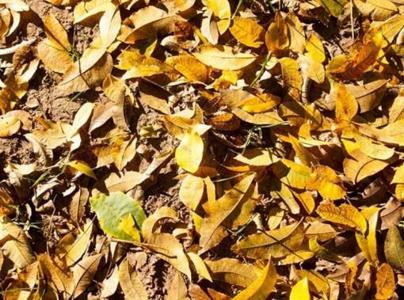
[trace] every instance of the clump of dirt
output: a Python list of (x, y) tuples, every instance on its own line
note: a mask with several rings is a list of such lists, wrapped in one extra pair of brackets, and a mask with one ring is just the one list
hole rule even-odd
[(32, 150), (32, 146), (29, 142), (24, 139), (20, 137), (15, 137), (11, 138), (0, 138), (0, 164), (4, 164), (6, 161), (18, 164), (29, 164), (35, 162), (35, 156)]
[(46, 16), (50, 14), (55, 16), (65, 29), (68, 30), (72, 27), (73, 23), (73, 16), (72, 9), (68, 7), (63, 8), (58, 8), (43, 0), (27, 0), (27, 4), (30, 6), (31, 10), (37, 14), (41, 19)]

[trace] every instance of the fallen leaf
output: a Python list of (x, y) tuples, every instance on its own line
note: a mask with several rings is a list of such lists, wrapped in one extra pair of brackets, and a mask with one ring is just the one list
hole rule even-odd
[(289, 300), (298, 300), (296, 299), (303, 300), (310, 300), (311, 298), (309, 290), (309, 283), (307, 278), (305, 277), (297, 282), (292, 288), (291, 291), (289, 298)]
[(74, 266), (72, 270), (73, 274), (73, 282), (74, 286), (72, 295), (74, 299), (78, 297), (85, 292), (85, 291), (92, 282), (95, 276), (102, 258), (102, 254), (98, 254), (86, 257), (82, 259), (79, 263)]
[(347, 204), (343, 204), (338, 207), (331, 202), (322, 202), (318, 207), (316, 211), (324, 219), (335, 223), (353, 228), (360, 232), (365, 233), (367, 229), (367, 223), (366, 218), (362, 215), (358, 209), (351, 205)]
[(12, 223), (8, 223), (0, 222), (0, 245), (5, 257), (9, 259), (14, 263), (17, 268), (23, 268), (34, 262), (35, 258), (28, 239), (24, 231), (18, 226)]
[(231, 34), (241, 43), (247, 46), (254, 48), (259, 48), (263, 44), (263, 40), (265, 32), (262, 26), (257, 23), (258, 22), (253, 19), (238, 17), (233, 18), (233, 23), (230, 29)]
[(384, 299), (390, 299), (394, 294), (394, 292), (396, 288), (396, 283), (394, 274), (393, 270), (389, 264), (385, 263), (383, 263), (378, 269), (376, 275), (376, 291), (375, 299), (381, 300)]
[(204, 64), (213, 68), (221, 70), (237, 70), (242, 69), (253, 63), (256, 59), (256, 55), (249, 53), (244, 53), (240, 52), (235, 54), (233, 50), (230, 46), (225, 46), (223, 47), (205, 47), (201, 48), (199, 52), (192, 53), (196, 58)]
[(204, 181), (202, 178), (188, 174), (182, 182), (179, 192), (179, 197), (180, 201), (184, 203), (187, 207), (194, 211), (196, 210), (200, 203), (204, 194), (204, 188), (205, 186)]
[(233, 299), (237, 300), (260, 299), (264, 300), (270, 295), (275, 286), (278, 276), (275, 268), (272, 264), (270, 260), (268, 263), (258, 276), (256, 280), (249, 285), (246, 289), (242, 291), (238, 294)]
[(52, 15), (47, 15), (44, 20), (45, 32), (47, 38), (38, 44), (38, 55), (47, 68), (55, 72), (61, 73), (65, 73), (73, 64), (73, 50), (68, 38), (67, 32), (65, 30), (56, 18)]
[(265, 35), (265, 43), (268, 49), (276, 55), (277, 55), (282, 51), (286, 50), (290, 44), (289, 35), (289, 31), (286, 23), (281, 14), (278, 11), (275, 15), (274, 20), (269, 26), (267, 31)]
[[(143, 222), (146, 217), (142, 208), (138, 202), (121, 192), (113, 192), (108, 196), (102, 193), (100, 193), (90, 198), (90, 203), (93, 210), (95, 211), (101, 227), (106, 233), (112, 237), (124, 240), (134, 240), (134, 237), (130, 234), (133, 230), (137, 231), (136, 227), (141, 229)], [(130, 220), (134, 220), (132, 224), (128, 223)]]
[(125, 296), (125, 299), (141, 300), (145, 300), (149, 299), (146, 289), (136, 272), (131, 270), (127, 259), (125, 258), (121, 263), (119, 267), (119, 282)]
[(404, 259), (403, 255), (404, 243), (399, 230), (396, 226), (393, 226), (388, 230), (384, 244), (384, 252), (387, 262), (394, 268), (403, 272), (404, 268)]
[(241, 204), (248, 200), (251, 195), (251, 187), (255, 174), (250, 174), (244, 178), (230, 190), (221, 198), (216, 201), (209, 209), (209, 216), (203, 220), (200, 231), (201, 238), (200, 241), (200, 245), (202, 248), (200, 252), (205, 252), (213, 247), (218, 245), (227, 234), (223, 226), (222, 225)]
[(189, 132), (184, 135), (179, 146), (177, 148), (175, 152), (175, 158), (178, 165), (182, 168), (189, 172), (193, 173), (197, 171), (202, 161), (204, 152), (204, 144), (202, 139), (197, 132)]

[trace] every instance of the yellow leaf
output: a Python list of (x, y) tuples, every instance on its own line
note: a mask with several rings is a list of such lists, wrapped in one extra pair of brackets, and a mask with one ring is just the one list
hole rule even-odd
[(119, 64), (118, 62), (117, 68), (127, 71), (122, 77), (123, 80), (132, 79), (130, 78), (146, 77), (155, 75), (159, 74), (172, 73), (174, 69), (170, 66), (155, 58), (143, 55), (142, 55), (138, 49), (129, 48), (129, 49), (123, 51), (118, 57)]
[(189, 299), (187, 296), (187, 286), (180, 272), (176, 272), (173, 276), (168, 278), (167, 284), (168, 286), (167, 290), (166, 299)]
[(35, 258), (30, 245), (28, 238), (25, 233), (23, 229), (16, 225), (12, 223), (4, 223), (0, 220), (0, 241), (1, 249), (5, 257), (12, 261), (17, 268), (24, 268), (34, 262)]
[(390, 17), (390, 16), (398, 11), (397, 6), (393, 2), (395, 1), (383, 0), (354, 0), (355, 5), (362, 14), (366, 16), (371, 16), (373, 21), (383, 21)]
[(348, 122), (352, 120), (354, 116), (358, 113), (358, 104), (355, 98), (347, 89), (343, 83), (332, 82), (330, 97), (335, 100), (335, 107), (336, 121), (339, 122), (344, 122), (344, 121)]
[(247, 112), (240, 108), (232, 108), (232, 113), (242, 120), (248, 123), (259, 125), (276, 125), (280, 124), (284, 122), (275, 111), (272, 111), (263, 113), (251, 114)]
[(337, 208), (334, 203), (330, 202), (322, 202), (318, 207), (316, 211), (322, 218), (328, 221), (335, 223), (353, 228), (359, 231), (359, 232), (366, 233), (367, 229), (367, 221), (365, 217), (360, 213), (358, 209), (351, 205), (347, 204), (343, 204)]
[(125, 258), (122, 262), (119, 267), (119, 282), (126, 299), (141, 300), (149, 300), (148, 294), (146, 288), (143, 284), (138, 275), (138, 272), (132, 271), (129, 264), (128, 259)]
[(77, 112), (74, 118), (72, 126), (69, 129), (66, 133), (66, 135), (67, 139), (71, 139), (80, 129), (82, 127), (88, 122), (93, 111), (94, 105), (93, 103), (88, 102), (84, 104), (83, 104)]
[(345, 158), (343, 162), (343, 166), (345, 175), (348, 179), (355, 183), (360, 182), (360, 181), (381, 171), (391, 163), (388, 161), (383, 161), (371, 158), (367, 156), (360, 151), (356, 150), (355, 152), (355, 159)]
[(114, 5), (110, 5), (106, 10), (100, 20), (99, 25), (100, 35), (102, 42), (102, 47), (108, 48), (116, 39), (120, 31), (121, 27), (121, 19), (120, 10), (116, 7)]
[(119, 78), (116, 77), (111, 75), (107, 75), (103, 81), (103, 83), (102, 87), (105, 94), (109, 99), (118, 104), (119, 103), (123, 100), (124, 100), (125, 94), (127, 87), (124, 81)]
[(394, 294), (396, 288), (396, 284), (395, 277), (392, 267), (388, 264), (387, 263), (383, 263), (378, 269), (376, 275), (376, 292), (375, 299), (380, 300), (384, 300), (391, 299), (391, 298)]
[(65, 73), (63, 80), (60, 84), (59, 89), (67, 94), (74, 92), (78, 92), (85, 91), (91, 87), (101, 83), (110, 72), (112, 68), (112, 59), (110, 55), (106, 55), (107, 48), (103, 47), (101, 38), (96, 38), (84, 52), (80, 59), (73, 64)]
[(361, 233), (356, 233), (356, 238), (358, 245), (366, 258), (370, 263), (374, 264), (378, 262), (377, 245), (376, 229), (378, 221), (379, 213), (379, 208), (373, 207), (374, 206), (366, 208), (361, 212), (367, 218), (368, 224), (368, 231), (367, 236)]
[(65, 246), (64, 252), (62, 256), (66, 261), (66, 265), (70, 267), (80, 260), (81, 258), (86, 252), (89, 246), (92, 233), (93, 223), (88, 221), (83, 230), (79, 233), (75, 239), (72, 244)]
[(169, 57), (166, 59), (166, 63), (171, 66), (180, 73), (187, 79), (193, 82), (207, 82), (209, 75), (209, 68), (192, 56), (183, 54), (182, 55)]
[(153, 109), (161, 112), (165, 114), (169, 114), (170, 112), (170, 107), (166, 100), (167, 99), (160, 98), (152, 94), (147, 93), (142, 91), (138, 91), (140, 95), (139, 100), (144, 107), (146, 105)]
[(311, 270), (307, 270), (301, 269), (303, 270), (296, 270), (296, 274), (301, 278), (307, 278), (311, 284), (310, 289), (313, 287), (315, 292), (320, 294), (324, 294), (328, 295), (330, 289), (330, 285), (328, 280), (321, 273)]
[(395, 173), (391, 182), (392, 183), (404, 183), (404, 165), (402, 165), (396, 169)]
[(245, 164), (253, 166), (263, 167), (271, 165), (279, 160), (279, 157), (267, 149), (255, 148), (251, 149), (247, 149), (243, 154), (238, 154), (238, 155), (234, 157), (234, 159)]
[(40, 273), (43, 279), (49, 282), (49, 284), (61, 293), (71, 294), (74, 287), (73, 279), (70, 272), (65, 272), (59, 268), (48, 254), (40, 254), (37, 258), (39, 265)]
[(179, 271), (183, 273), (191, 280), (191, 273), (189, 261), (187, 256), (184, 251), (183, 246), (172, 234), (166, 233), (156, 233), (151, 236), (147, 245), (146, 246), (152, 250), (157, 253), (160, 258), (166, 261)]
[(324, 82), (325, 76), (325, 71), (323, 65), (317, 61), (306, 55), (301, 55), (298, 60), (301, 67), (301, 68), (303, 75), (320, 84)]
[(305, 32), (301, 23), (299, 19), (294, 13), (290, 12), (287, 15), (285, 20), (288, 28), (289, 29), (290, 49), (295, 52), (301, 54), (304, 52), (305, 47), (306, 43)]
[(233, 298), (233, 300), (248, 300), (252, 299), (263, 300), (267, 299), (272, 292), (275, 286), (278, 276), (276, 270), (270, 260), (268, 263), (254, 282), (251, 283), (246, 289), (242, 291)]
[(282, 159), (281, 161), (273, 165), (273, 171), (276, 177), (280, 179), (283, 183), (294, 188), (302, 189), (306, 188), (307, 184), (310, 182), (312, 174), (312, 169), (304, 165), (296, 163), (290, 160)]
[(280, 266), (281, 265), (298, 264), (303, 262), (313, 257), (315, 254), (314, 252), (307, 250), (294, 250), (293, 253), (290, 254), (286, 256), (286, 257), (279, 261)]
[(177, 215), (176, 211), (169, 207), (165, 206), (159, 208), (146, 218), (143, 223), (141, 227), (141, 230), (143, 238), (147, 241), (148, 241), (154, 232), (157, 231), (158, 227), (158, 222), (163, 219), (171, 219), (175, 220), (177, 219)]
[(8, 115), (3, 115), (1, 116), (0, 117), (0, 138), (10, 137), (11, 136), (15, 134), (20, 130), (21, 126), (21, 122), (17, 117)]
[(176, 161), (179, 166), (189, 172), (193, 173), (197, 171), (202, 161), (204, 152), (204, 144), (202, 139), (197, 133), (192, 131), (192, 132), (187, 133), (183, 136), (180, 144), (177, 148), (175, 154)]
[(291, 292), (289, 298), (289, 300), (311, 300), (311, 296), (310, 295), (308, 281), (307, 277), (304, 277), (304, 278), (300, 280), (292, 287)]
[(293, 194), (297, 200), (299, 200), (301, 204), (304, 208), (308, 214), (310, 214), (314, 211), (315, 205), (316, 204), (314, 198), (311, 191), (306, 191), (302, 193), (299, 193), (293, 192)]
[(47, 38), (38, 44), (38, 56), (42, 61), (48, 69), (60, 73), (65, 73), (73, 64), (72, 52), (72, 47), (68, 39), (68, 36), (65, 30), (55, 17), (52, 14), (45, 16), (44, 21), (45, 31)]
[(92, 169), (86, 162), (77, 160), (72, 160), (74, 161), (69, 161), (66, 165), (73, 168), (81, 173), (86, 175), (92, 178), (97, 179), (97, 178)]
[(289, 33), (288, 28), (286, 23), (278, 11), (275, 15), (274, 21), (271, 23), (265, 35), (265, 43), (268, 49), (276, 55), (280, 52), (287, 49), (290, 43), (289, 38)]
[(197, 254), (192, 252), (188, 252), (187, 254), (191, 261), (194, 267), (198, 274), (199, 275), (203, 278), (211, 282), (212, 282), (212, 278), (206, 265), (202, 258)]
[(288, 57), (284, 57), (278, 60), (281, 66), (282, 74), (282, 80), (283, 78), (285, 88), (288, 90), (288, 95), (293, 99), (300, 102), (303, 81), (302, 77), (299, 71), (299, 65), (296, 60)]
[(276, 106), (281, 102), (281, 99), (277, 96), (270, 94), (261, 94), (257, 95), (251, 95), (252, 97), (245, 100), (240, 104), (240, 108), (249, 113), (262, 113), (270, 110)]
[(249, 53), (241, 53), (243, 52), (234, 53), (232, 48), (228, 46), (218, 47), (205, 46), (201, 48), (199, 52), (194, 52), (193, 55), (200, 61), (204, 64), (211, 67), (221, 70), (237, 70), (242, 69), (253, 63), (256, 59), (256, 55)]
[(233, 24), (230, 30), (231, 34), (241, 43), (247, 46), (254, 48), (259, 48), (263, 43), (263, 39), (265, 31), (263, 27), (260, 25), (253, 19), (238, 17), (233, 18)]
[(242, 239), (232, 246), (233, 251), (249, 258), (258, 259), (268, 259), (269, 254), (270, 255), (275, 258), (281, 258), (291, 254), (291, 252), (301, 249), (304, 238), (304, 229), (301, 223), (295, 221), (295, 223), (272, 230), (249, 235)]
[(141, 240), (139, 231), (136, 227), (136, 224), (131, 214), (127, 214), (127, 215), (122, 217), (118, 225), (118, 230), (123, 231), (126, 235), (130, 236), (133, 241), (141, 242), (139, 241)]
[(217, 23), (217, 26), (220, 34), (223, 34), (228, 28), (230, 24), (231, 11), (230, 6), (228, 0), (203, 0), (203, 3), (212, 11), (214, 15), (220, 19)]
[(316, 168), (314, 173), (312, 175), (312, 180), (308, 183), (307, 187), (312, 190), (318, 190), (323, 199), (328, 200), (336, 200), (345, 198), (346, 192), (340, 184), (341, 181), (334, 170), (327, 166), (320, 165)]
[(213, 280), (219, 282), (223, 282), (234, 285), (242, 287), (246, 287), (248, 286), (257, 279), (257, 275), (261, 270), (253, 264), (244, 263), (236, 259), (232, 258), (222, 258), (217, 260), (207, 260), (205, 261), (210, 271), (211, 271)]
[(80, 3), (74, 7), (74, 24), (80, 23), (84, 23), (87, 24), (92, 23), (97, 20), (100, 16), (100, 14), (107, 10), (107, 9), (111, 7), (111, 2), (108, 0), (90, 0), (92, 1), (81, 2), (80, 0)]
[(300, 212), (300, 207), (295, 199), (295, 198), (290, 188), (286, 185), (282, 183), (280, 183), (280, 189), (278, 190), (276, 190), (276, 192), (279, 196), (285, 203), (292, 214), (299, 214)]
[(203, 179), (199, 177), (188, 174), (184, 179), (181, 184), (179, 192), (179, 197), (180, 201), (184, 203), (188, 207), (195, 212), (200, 203), (204, 194), (204, 190), (205, 184)]
[(375, 63), (380, 54), (380, 51), (384, 41), (381, 31), (372, 30), (366, 34), (363, 42), (360, 42), (354, 45), (348, 55), (338, 55), (333, 58), (327, 66), (327, 72), (335, 77), (347, 80), (352, 80), (357, 79)]
[(74, 299), (78, 298), (81, 294), (85, 292), (89, 285), (93, 283), (94, 277), (95, 277), (100, 263), (103, 256), (102, 254), (97, 254), (85, 257), (81, 260), (79, 264), (77, 264), (72, 268), (73, 278), (73, 292), (72, 298)]
[(307, 54), (311, 59), (320, 63), (324, 62), (325, 58), (326, 58), (325, 53), (325, 51), (322, 43), (320, 39), (317, 34), (313, 33), (312, 33), (306, 44), (306, 48)]
[[(232, 214), (237, 213), (237, 211), (243, 204), (247, 202), (252, 194), (252, 183), (255, 176), (255, 173), (248, 175), (239, 182), (231, 189), (225, 193), (222, 197), (215, 202), (212, 203), (208, 202), (204, 209), (208, 211), (209, 216), (203, 219), (200, 231), (201, 238), (200, 239), (200, 245), (202, 248), (201, 253), (205, 252), (220, 243), (227, 234), (226, 230), (222, 225)], [(232, 219), (236, 219), (234, 215)]]
[(383, 145), (384, 144), (377, 143), (371, 140), (370, 138), (357, 134), (356, 136), (355, 134), (355, 139), (358, 144), (361, 151), (371, 158), (382, 160), (387, 160), (391, 158), (395, 153), (394, 149), (393, 148), (389, 148)]
[[(110, 74), (113, 67), (113, 63), (111, 55), (107, 53), (104, 54), (97, 60), (94, 59), (89, 62), (84, 61), (85, 58), (92, 59), (89, 56), (85, 56), (86, 51), (81, 58), (79, 62), (77, 62), (73, 65), (66, 71), (64, 79), (62, 83), (58, 86), (58, 90), (60, 94), (64, 96), (69, 95), (76, 92), (84, 92), (90, 89), (101, 85), (106, 76)], [(88, 68), (85, 72), (84, 70), (85, 63)], [(97, 50), (101, 53), (102, 51)]]

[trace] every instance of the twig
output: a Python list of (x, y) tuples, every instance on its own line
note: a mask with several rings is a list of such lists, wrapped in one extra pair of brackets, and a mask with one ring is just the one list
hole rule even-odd
[(350, 0), (350, 12), (351, 28), (352, 39), (354, 42), (355, 38), (354, 29), (354, 24), (353, 9), (353, 2), (354, 1)]
[(265, 68), (268, 62), (271, 57), (271, 52), (269, 52), (266, 57), (262, 66), (259, 72), (250, 85), (251, 86), (255, 85), (256, 82), (261, 78), (265, 71)]

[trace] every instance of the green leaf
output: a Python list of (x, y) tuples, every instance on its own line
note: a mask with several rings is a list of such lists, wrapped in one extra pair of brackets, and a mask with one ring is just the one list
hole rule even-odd
[[(125, 240), (137, 240), (141, 238), (136, 232), (141, 228), (146, 216), (142, 208), (138, 202), (125, 194), (121, 192), (115, 192), (108, 195), (101, 193), (96, 195), (90, 199), (92, 210), (95, 211), (101, 227), (103, 231), (112, 237)], [(134, 222), (128, 222), (128, 218), (133, 218)]]
[(401, 237), (399, 229), (395, 225), (388, 230), (385, 241), (384, 246), (384, 251), (387, 262), (394, 268), (404, 272), (404, 242)]
[(329, 13), (335, 17), (338, 17), (342, 12), (347, 1), (345, 0), (320, 0), (321, 4)]

